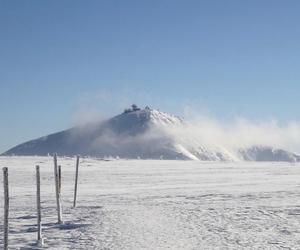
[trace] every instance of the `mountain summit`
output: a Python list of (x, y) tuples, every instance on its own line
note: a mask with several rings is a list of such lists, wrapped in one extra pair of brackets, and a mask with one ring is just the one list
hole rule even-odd
[(215, 161), (236, 161), (240, 160), (253, 161), (284, 161), (295, 162), (300, 161), (300, 156), (281, 149), (275, 149), (270, 146), (261, 146), (253, 145), (252, 147), (235, 150), (236, 151), (229, 150), (219, 145), (204, 145), (202, 141), (191, 131), (189, 124), (179, 117), (162, 112), (158, 110), (147, 107), (141, 109), (132, 104), (131, 108), (126, 109), (123, 113), (105, 121), (89, 123), (23, 143), (7, 151), (2, 155), (46, 155), (56, 153), (60, 155), (74, 155), (79, 154), (85, 156), (106, 157), (110, 157), (130, 159), (171, 159), (192, 160)]
[(95, 122), (76, 127), (23, 143), (5, 152), (4, 155), (46, 155), (56, 153), (63, 155), (72, 155), (79, 154), (88, 156), (132, 158), (147, 158), (151, 159), (164, 158), (168, 159), (185, 158), (181, 154), (176, 152), (171, 149), (167, 138), (163, 136), (159, 128), (166, 128), (169, 126), (178, 126), (184, 123), (183, 120), (178, 117), (147, 107), (140, 109), (135, 105), (128, 109), (126, 109), (123, 113), (103, 122)]

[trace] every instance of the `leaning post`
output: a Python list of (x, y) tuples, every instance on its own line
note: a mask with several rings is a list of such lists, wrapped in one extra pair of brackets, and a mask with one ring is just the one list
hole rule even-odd
[(3, 241), (4, 246), (3, 250), (8, 250), (8, 225), (9, 207), (9, 197), (8, 180), (8, 169), (9, 168), (5, 167), (3, 169), (3, 175), (4, 193), (4, 243)]
[(74, 195), (73, 207), (75, 208), (76, 206), (77, 193), (78, 179), (79, 162), (79, 158), (80, 158), (78, 154), (77, 156), (76, 163), (76, 167), (75, 180)]
[(62, 223), (61, 210), (61, 199), (59, 189), (59, 184), (58, 173), (57, 158), (57, 154), (54, 154), (54, 172), (55, 182), (56, 198), (57, 209), (58, 223), (60, 224)]

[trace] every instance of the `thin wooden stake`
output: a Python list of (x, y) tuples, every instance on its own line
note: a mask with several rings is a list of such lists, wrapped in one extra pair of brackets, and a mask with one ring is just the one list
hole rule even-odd
[(61, 181), (62, 177), (61, 170), (61, 165), (59, 165), (58, 168), (58, 173), (59, 187), (59, 192), (61, 196)]
[(39, 245), (41, 245), (43, 244), (42, 235), (41, 217), (41, 207), (40, 190), (40, 169), (38, 165), (36, 167), (36, 189), (37, 213), (37, 229), (38, 227), (37, 236), (37, 240)]
[(78, 178), (79, 162), (79, 158), (80, 158), (78, 154), (76, 161), (76, 166), (75, 181), (74, 196), (74, 200), (73, 205), (74, 209), (76, 207), (77, 191), (78, 182)]
[(54, 154), (54, 167), (55, 183), (56, 197), (57, 209), (58, 223), (60, 224), (62, 223), (61, 210), (61, 199), (59, 189), (58, 171), (57, 160), (57, 154)]
[(4, 193), (4, 243), (4, 250), (8, 250), (8, 225), (9, 207), (9, 197), (8, 180), (8, 169), (9, 168), (5, 167), (3, 169), (3, 175)]

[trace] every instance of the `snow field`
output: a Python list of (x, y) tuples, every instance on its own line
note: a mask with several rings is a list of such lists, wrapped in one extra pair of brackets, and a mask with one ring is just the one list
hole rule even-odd
[[(49, 157), (0, 157), (0, 167), (9, 167), (10, 209), (10, 226), (9, 243), (10, 249), (39, 249), (36, 245), (36, 228), (35, 165), (41, 165), (41, 190), (43, 235), (45, 239), (44, 249), (250, 249), (299, 249), (300, 241), (300, 165), (284, 163), (206, 163), (194, 161), (158, 161), (131, 160), (103, 161), (95, 159), (82, 159), (80, 165), (77, 207), (72, 209), (75, 171), (75, 158), (58, 158), (58, 164), (62, 166), (62, 187), (63, 225), (57, 225), (54, 178), (53, 171), (53, 159)], [(3, 243), (3, 206), (0, 205), (0, 247)], [(3, 188), (0, 189), (0, 200), (3, 204)]]

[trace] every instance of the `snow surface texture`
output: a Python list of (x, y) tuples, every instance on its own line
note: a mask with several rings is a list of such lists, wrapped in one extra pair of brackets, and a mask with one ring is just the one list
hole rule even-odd
[(71, 156), (78, 154), (88, 156), (121, 158), (126, 159), (172, 159), (191, 160), (214, 161), (280, 161), (295, 162), (300, 161), (300, 156), (281, 149), (274, 148), (273, 145), (249, 145), (241, 148), (237, 145), (232, 146), (228, 141), (235, 141), (241, 135), (223, 138), (217, 143), (212, 140), (215, 131), (207, 126), (196, 126), (177, 117), (154, 109), (146, 108), (142, 110), (136, 107), (134, 110), (127, 110), (122, 114), (103, 122), (98, 122), (90, 123), (24, 143), (15, 147), (4, 153), (4, 155), (40, 155), (44, 156), (55, 153)]
[[(39, 163), (41, 171), (42, 219), (45, 242), (44, 249), (129, 249), (162, 249), (250, 249), (300, 249), (300, 165), (296, 163), (267, 163), (235, 162), (219, 163), (192, 161), (144, 161), (133, 160), (103, 161), (95, 159), (82, 159), (80, 165), (77, 208), (72, 209), (75, 165), (75, 158), (58, 158), (58, 162), (62, 167), (62, 192), (64, 225), (56, 225), (55, 189), (53, 175), (53, 160), (49, 157), (0, 157), (0, 167), (9, 167), (10, 203), (10, 230), (9, 239), (10, 249), (37, 249), (36, 245), (35, 165)], [(3, 191), (0, 191), (0, 200), (3, 201)], [(2, 246), (2, 232), (1, 228), (0, 242)], [(3, 216), (0, 216), (1, 227), (3, 222)], [(4, 208), (0, 205), (0, 215)]]

